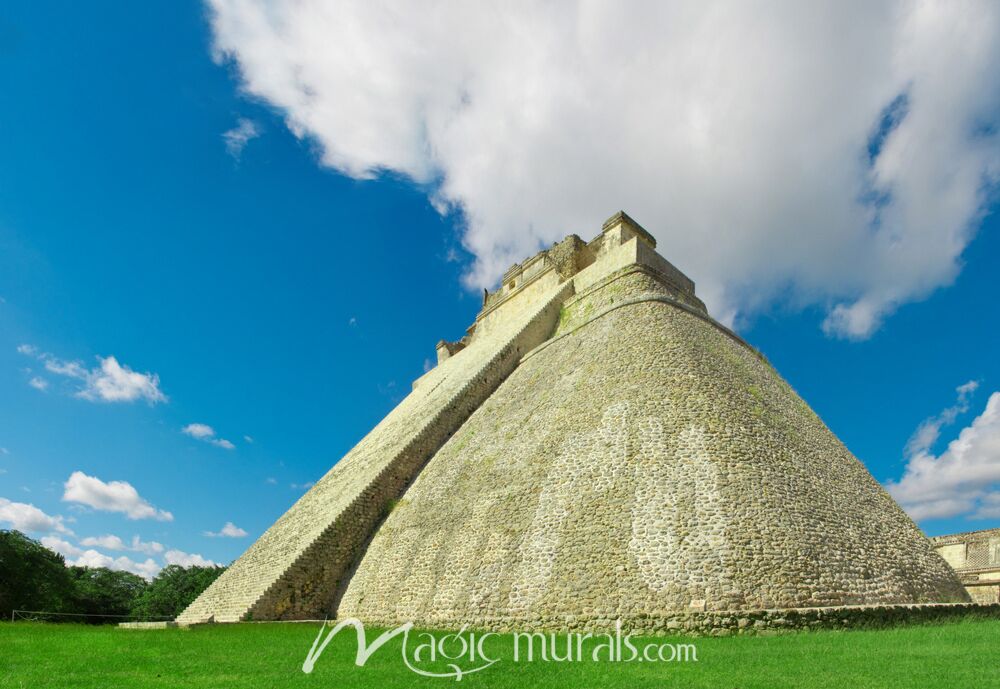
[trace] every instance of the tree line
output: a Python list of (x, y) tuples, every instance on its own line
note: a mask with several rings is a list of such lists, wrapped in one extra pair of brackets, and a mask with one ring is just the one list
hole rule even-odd
[[(10, 620), (13, 610), (28, 610), (55, 613), (131, 616), (137, 619), (174, 618), (224, 571), (226, 567), (209, 567), (168, 565), (150, 582), (132, 573), (102, 568), (67, 566), (63, 557), (16, 530), (0, 530), (0, 620)], [(89, 622), (115, 622), (118, 618), (85, 618)]]

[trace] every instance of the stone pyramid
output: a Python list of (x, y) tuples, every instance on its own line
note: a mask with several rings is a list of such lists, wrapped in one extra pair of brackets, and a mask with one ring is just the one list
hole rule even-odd
[(606, 221), (599, 236), (587, 243), (574, 235), (507, 271), (499, 290), (485, 295), (483, 309), (462, 341), (438, 343), (438, 366), (416, 381), (410, 394), (177, 618), (182, 623), (358, 617), (367, 623), (526, 628), (561, 627), (566, 621), (655, 618), (692, 610), (726, 611), (847, 605), (969, 601), (956, 576), (897, 504), (758, 352), (708, 315), (690, 280), (656, 252), (654, 238), (623, 212)]

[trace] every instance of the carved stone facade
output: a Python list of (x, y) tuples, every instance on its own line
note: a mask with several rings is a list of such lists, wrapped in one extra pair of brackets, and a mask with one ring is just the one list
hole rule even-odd
[(709, 316), (690, 279), (656, 253), (654, 237), (621, 212), (589, 243), (573, 235), (507, 271), (499, 290), (485, 295), (483, 309), (459, 343), (438, 343), (439, 365), (413, 383), (413, 392), (336, 465), (178, 618), (179, 622), (355, 617), (381, 625), (409, 621), (437, 627), (548, 628), (598, 626), (619, 618), (646, 629), (682, 614), (826, 607), (969, 602), (956, 576), (910, 519), (758, 352)]
[(972, 599), (978, 603), (1000, 603), (1000, 529), (990, 529), (951, 535), (934, 537), (930, 539), (937, 551), (956, 572)]

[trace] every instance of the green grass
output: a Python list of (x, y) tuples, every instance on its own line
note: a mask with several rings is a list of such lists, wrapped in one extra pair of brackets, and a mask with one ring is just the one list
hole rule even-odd
[[(502, 657), (496, 665), (462, 679), (460, 687), (563, 687), (581, 689), (592, 687), (781, 688), (846, 687), (973, 687), (1000, 687), (1000, 666), (996, 663), (1000, 621), (968, 619), (953, 623), (855, 631), (821, 631), (777, 636), (691, 639), (636, 639), (638, 643), (671, 641), (696, 644), (698, 663), (667, 663), (638, 662), (513, 663), (513, 639), (508, 635), (488, 639), (487, 654)], [(41, 623), (0, 623), (0, 687), (71, 687), (75, 689), (127, 687), (203, 687), (207, 689), (274, 687), (450, 687), (455, 680), (426, 678), (411, 673), (400, 660), (401, 641), (398, 637), (373, 654), (364, 667), (354, 666), (355, 630), (343, 629), (317, 661), (313, 674), (305, 675), (300, 669), (319, 627), (314, 624), (249, 624), (149, 631)], [(411, 632), (410, 648), (421, 641)], [(368, 644), (377, 635), (368, 630)]]

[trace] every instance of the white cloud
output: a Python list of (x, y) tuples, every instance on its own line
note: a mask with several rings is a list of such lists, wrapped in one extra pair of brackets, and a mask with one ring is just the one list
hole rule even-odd
[(31, 504), (11, 501), (5, 498), (0, 498), (0, 522), (9, 523), (13, 529), (25, 532), (56, 532), (64, 534), (72, 534), (71, 530), (64, 526), (64, 518), (60, 516), (51, 516)]
[(240, 538), (245, 537), (249, 534), (243, 529), (238, 527), (232, 522), (227, 522), (219, 532), (206, 531), (203, 535), (210, 537), (217, 537)]
[(205, 424), (197, 423), (190, 423), (182, 429), (182, 433), (186, 434), (194, 438), (201, 439), (211, 438), (216, 434), (212, 427)]
[(227, 439), (215, 437), (216, 433), (212, 427), (206, 424), (198, 423), (192, 423), (182, 428), (182, 433), (203, 441), (228, 450), (235, 449), (235, 445)]
[(269, 477), (265, 479), (265, 482), (270, 485), (276, 485), (277, 483), (277, 479), (273, 477)]
[(167, 401), (166, 397), (159, 388), (159, 377), (155, 374), (137, 372), (119, 364), (114, 356), (99, 358), (101, 367), (90, 370), (86, 377), (86, 387), (77, 394), (85, 399), (112, 402), (128, 402), (143, 399), (152, 404)]
[(83, 554), (83, 550), (65, 540), (55, 536), (45, 536), (40, 539), (42, 545), (55, 552), (62, 555), (67, 558), (74, 557), (78, 557)]
[(260, 130), (257, 124), (253, 121), (249, 119), (240, 117), (235, 127), (223, 133), (223, 137), (227, 151), (234, 159), (239, 160), (244, 149), (250, 140), (257, 138), (260, 134)]
[(977, 518), (989, 518), (1000, 503), (1000, 409), (1000, 392), (994, 392), (990, 397), (983, 412), (953, 440), (942, 454), (935, 456), (925, 438), (910, 444), (917, 450), (908, 460), (902, 477), (897, 481), (888, 481), (887, 488), (915, 520), (941, 518), (964, 514)]
[(300, 484), (294, 483), (290, 484), (290, 488), (297, 490), (307, 490), (312, 488), (315, 484), (315, 482), (306, 482)]
[[(160, 571), (161, 567), (151, 557), (142, 562), (136, 561), (124, 556), (112, 557), (91, 548), (85, 550), (63, 539), (53, 536), (47, 536), (40, 539), (43, 545), (53, 551), (66, 557), (66, 565), (96, 568), (103, 567), (115, 570), (131, 572), (150, 580)], [(115, 536), (104, 536), (97, 538), (86, 538), (80, 541), (83, 546), (97, 546), (112, 550), (132, 550), (144, 552), (142, 548), (130, 547)], [(160, 547), (155, 552), (163, 551), (161, 544), (154, 544)], [(133, 540), (133, 546), (138, 542), (137, 536)]]
[(139, 537), (135, 535), (130, 542), (129, 549), (136, 552), (142, 552), (148, 554), (154, 554), (164, 552), (164, 547), (161, 543), (154, 541), (147, 542), (141, 541)]
[(114, 558), (92, 549), (84, 550), (75, 560), (67, 560), (67, 565), (96, 568), (101, 567), (119, 571), (127, 571), (149, 580), (153, 579), (161, 568), (153, 559), (149, 558), (143, 562), (137, 562), (125, 556)]
[(243, 438), (245, 442), (249, 444), (253, 444), (254, 442), (254, 438), (248, 435), (244, 435)]
[(214, 561), (204, 558), (199, 554), (191, 554), (178, 550), (170, 550), (165, 553), (164, 558), (167, 565), (175, 564), (184, 567), (198, 566), (202, 567), (219, 566)]
[(6, 455), (9, 454), (9, 449), (5, 447), (0, 447), (0, 454)]
[(938, 415), (927, 419), (920, 425), (908, 442), (906, 450), (907, 458), (929, 450), (939, 438), (941, 428), (952, 424), (959, 414), (967, 412), (969, 407), (969, 398), (979, 386), (978, 381), (970, 381), (956, 388), (957, 398), (954, 405), (945, 409)]
[(695, 280), (714, 314), (727, 322), (783, 302), (796, 309), (815, 303), (827, 310), (826, 331), (835, 336), (865, 338), (896, 308), (954, 280), (1000, 172), (1000, 6), (995, 3), (740, 3), (693, 1), (623, 5), (612, 2), (508, 4), (359, 2), (210, 0), (216, 57), (236, 62), (245, 91), (282, 109), (291, 132), (316, 144), (323, 164), (360, 179), (391, 171), (428, 184), (437, 208), (464, 210), (463, 245), (476, 257), (467, 279), (469, 286), (493, 285), (506, 267), (571, 232), (592, 237), (605, 217), (623, 207), (658, 237), (662, 252)]
[(154, 519), (160, 521), (173, 521), (173, 515), (169, 512), (157, 509), (141, 497), (132, 485), (124, 481), (112, 481), (107, 483), (96, 477), (89, 476), (80, 471), (74, 471), (64, 485), (63, 501), (79, 503), (98, 510), (123, 513), (130, 519)]
[(126, 544), (118, 536), (112, 535), (106, 535), (97, 537), (86, 537), (79, 542), (84, 546), (99, 547), (109, 550), (113, 550), (117, 551), (126, 549)]
[(1000, 519), (1000, 491), (996, 491), (983, 496), (976, 511), (971, 517), (973, 519)]
[[(161, 402), (165, 402), (169, 399), (160, 389), (158, 375), (151, 373), (139, 373), (126, 366), (120, 364), (113, 355), (105, 358), (97, 357), (99, 365), (88, 370), (81, 362), (61, 360), (46, 352), (40, 352), (32, 345), (22, 345), (17, 348), (20, 353), (32, 356), (43, 362), (46, 370), (53, 374), (70, 378), (78, 381), (79, 387), (75, 393), (77, 397), (91, 401), (114, 402), (130, 402), (142, 399), (152, 405)], [(41, 391), (48, 387), (48, 381), (36, 376), (28, 383)]]
[(131, 542), (127, 543), (119, 537), (115, 535), (108, 534), (103, 536), (93, 537), (87, 537), (81, 540), (80, 544), (84, 546), (99, 547), (108, 550), (118, 551), (127, 550), (149, 554), (154, 554), (164, 552), (164, 546), (156, 541), (146, 542), (141, 541), (138, 535), (134, 535)]
[(70, 362), (54, 358), (47, 354), (43, 354), (39, 356), (44, 362), (46, 370), (54, 374), (66, 376), (73, 378), (84, 379), (87, 377), (87, 371), (80, 362)]

